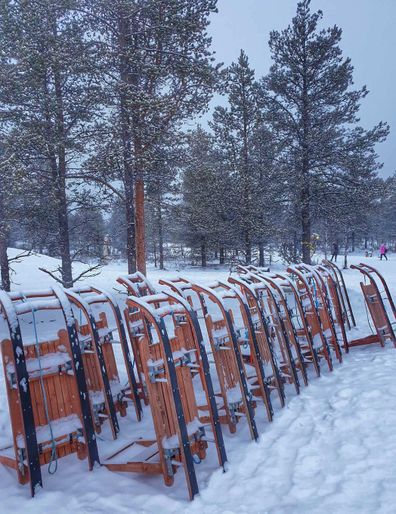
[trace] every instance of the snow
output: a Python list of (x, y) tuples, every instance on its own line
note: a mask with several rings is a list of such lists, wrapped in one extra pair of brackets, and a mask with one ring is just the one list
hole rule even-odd
[[(224, 425), (223, 431), (229, 463), (225, 474), (219, 469), (213, 444), (209, 443), (208, 456), (196, 469), (200, 493), (191, 504), (188, 500), (183, 470), (178, 470), (173, 488), (165, 487), (161, 477), (126, 473), (112, 473), (102, 466), (89, 473), (87, 461), (79, 461), (74, 454), (58, 460), (58, 473), (50, 475), (42, 468), (44, 487), (32, 500), (27, 487), (18, 485), (14, 470), (0, 466), (1, 512), (56, 512), (60, 514), (71, 512), (120, 513), (196, 513), (215, 514), (224, 512), (284, 514), (329, 513), (391, 513), (395, 511), (396, 494), (394, 485), (396, 452), (396, 367), (395, 348), (373, 345), (368, 347), (354, 348), (345, 357), (342, 365), (335, 363), (335, 369), (331, 374), (323, 365), (321, 378), (310, 377), (309, 387), (302, 387), (299, 397), (288, 387), (286, 407), (282, 410), (275, 404), (275, 414), (273, 423), (267, 423), (264, 409), (258, 405), (256, 419), (260, 435), (259, 443), (251, 442), (246, 420), (241, 418), (236, 434), (231, 435)], [(38, 266), (55, 269), (59, 261), (43, 256), (33, 255), (15, 265), (16, 290), (52, 287), (54, 283), (50, 277), (38, 271)], [(122, 437), (114, 442), (104, 428), (98, 442), (101, 455), (112, 445), (122, 445), (138, 431), (146, 438), (154, 436), (147, 407), (142, 423), (136, 423), (133, 410), (129, 408), (127, 417), (120, 419)], [(371, 334), (360, 289), (361, 273), (348, 269), (344, 274), (358, 326), (348, 334), (349, 340)], [(390, 255), (388, 261), (351, 256), (350, 263), (366, 262), (378, 268), (387, 281), (394, 298), (396, 294), (396, 256)], [(7, 399), (5, 394), (4, 377), (0, 372), (0, 447), (8, 446), (11, 438)], [(105, 266), (100, 276), (86, 280), (106, 289), (117, 288), (116, 277), (125, 274), (125, 264), (116, 263)], [(228, 271), (220, 268), (207, 271), (187, 269), (182, 272), (192, 283), (208, 284), (214, 281), (227, 279)], [(176, 271), (159, 272), (149, 268), (149, 278), (156, 287), (160, 277), (167, 278), (174, 276)], [(9, 333), (3, 321), (0, 327), (1, 339)], [(74, 272), (81, 272), (84, 265), (78, 265)], [(273, 270), (283, 271), (282, 266), (278, 265)]]

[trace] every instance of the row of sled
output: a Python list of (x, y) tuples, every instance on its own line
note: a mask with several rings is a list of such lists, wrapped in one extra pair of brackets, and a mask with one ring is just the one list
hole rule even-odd
[[(117, 279), (126, 294), (123, 313), (113, 295), (95, 287), (64, 289), (56, 287), (40, 291), (0, 292), (0, 304), (3, 324), (1, 348), (14, 444), (0, 450), (0, 462), (15, 469), (21, 484), (29, 483), (32, 495), (42, 484), (42, 466), (47, 465), (49, 472), (54, 473), (59, 459), (75, 452), (80, 459), (87, 459), (89, 470), (99, 463), (116, 472), (136, 472), (162, 475), (165, 485), (172, 485), (176, 471), (183, 467), (190, 498), (199, 491), (194, 464), (206, 458), (209, 442), (214, 446), (219, 464), (224, 469), (227, 458), (222, 433), (223, 427), (233, 434), (241, 423), (248, 425), (252, 439), (257, 440), (259, 433), (255, 413), (262, 408), (269, 422), (273, 419), (275, 405), (285, 406), (286, 391), (294, 389), (296, 393), (323, 369), (332, 370), (334, 360), (340, 362), (351, 347), (363, 344), (396, 342), (394, 331), (396, 309), (385, 280), (375, 269), (363, 264), (356, 266), (364, 279), (361, 286), (373, 330), (373, 334), (354, 340), (348, 337), (356, 323), (341, 271), (332, 262), (324, 261), (320, 266), (292, 265), (282, 274), (250, 266), (240, 266), (227, 280), (205, 285), (193, 283), (182, 277), (160, 281), (157, 289), (140, 273)], [(136, 425), (150, 410), (153, 437), (148, 437), (146, 427), (141, 436), (128, 440), (130, 424)], [(105, 429), (115, 441), (122, 435), (123, 444), (105, 452), (97, 437)], [(134, 415), (120, 422), (130, 410)]]

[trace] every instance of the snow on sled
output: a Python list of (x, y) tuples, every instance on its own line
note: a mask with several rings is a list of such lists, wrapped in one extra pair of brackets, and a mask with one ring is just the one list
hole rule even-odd
[(8, 294), (0, 290), (0, 308), (9, 330), (9, 337), (1, 341), (1, 348), (13, 437), (13, 447), (0, 452), (0, 462), (15, 469), (20, 483), (30, 483), (32, 497), (42, 484), (41, 466), (49, 463), (49, 471), (53, 473), (57, 466), (57, 460), (74, 452), (81, 459), (88, 457), (89, 469), (99, 462), (97, 447), (82, 354), (76, 330), (76, 325), (71, 306), (63, 290), (56, 287), (43, 291)]

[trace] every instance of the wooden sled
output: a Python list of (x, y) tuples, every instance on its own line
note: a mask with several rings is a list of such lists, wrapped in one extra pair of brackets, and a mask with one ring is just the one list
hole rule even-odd
[(210, 285), (210, 289), (216, 292), (221, 299), (226, 310), (229, 314), (232, 322), (234, 332), (239, 346), (249, 390), (255, 398), (256, 404), (260, 399), (264, 404), (268, 420), (272, 422), (273, 416), (273, 410), (270, 397), (270, 389), (272, 369), (261, 356), (260, 348), (257, 336), (257, 328), (254, 323), (248, 304), (242, 292), (237, 287), (233, 287), (230, 283), (224, 283), (219, 281)]
[[(156, 440), (138, 439), (108, 457), (103, 463), (109, 470), (158, 474), (162, 474), (166, 485), (173, 485), (175, 471), (180, 467), (184, 468), (190, 499), (199, 492), (194, 467), (194, 459), (205, 459), (208, 444), (205, 437), (205, 426), (207, 418), (213, 431), (219, 462), (223, 467), (226, 459), (215, 400), (204, 349), (190, 323), (194, 316), (183, 301), (163, 294), (140, 298), (130, 297), (126, 300), (128, 307), (139, 314), (143, 320), (142, 332), (137, 337), (150, 407), (156, 436)], [(206, 395), (206, 412), (202, 414), (198, 405), (194, 383), (197, 379), (201, 381), (201, 385)], [(129, 454), (138, 446), (144, 446), (143, 454), (135, 453), (132, 459)]]
[(375, 269), (363, 264), (351, 265), (351, 269), (355, 269), (361, 272), (364, 277), (364, 282), (360, 283), (364, 298), (374, 326), (375, 334), (349, 342), (349, 346), (357, 346), (375, 343), (379, 343), (384, 347), (387, 341), (391, 341), (396, 348), (396, 339), (393, 327), (396, 323), (396, 321), (391, 322), (389, 316), (388, 312), (384, 303), (384, 299), (378, 286), (378, 281), (383, 285), (387, 295), (389, 294), (386, 298), (392, 300), (389, 302), (391, 306), (393, 302), (391, 297), (385, 281)]
[(315, 269), (321, 281), (326, 294), (328, 307), (330, 311), (332, 320), (339, 340), (341, 340), (343, 349), (347, 354), (349, 351), (349, 345), (346, 330), (350, 326), (347, 321), (347, 317), (345, 312), (343, 312), (342, 296), (340, 288), (331, 271), (323, 265), (317, 265)]
[(353, 327), (356, 327), (356, 323), (350, 300), (349, 295), (347, 290), (342, 272), (338, 266), (334, 263), (328, 260), (323, 260), (322, 264), (332, 275), (334, 280), (338, 286), (340, 301), (344, 320), (349, 330)]
[(1, 313), (8, 327), (10, 337), (1, 341), (1, 348), (13, 437), (13, 447), (0, 451), (0, 462), (15, 469), (21, 484), (30, 483), (32, 497), (38, 487), (42, 486), (41, 466), (48, 464), (52, 473), (58, 459), (75, 452), (80, 459), (88, 457), (90, 470), (99, 460), (82, 356), (71, 305), (62, 289), (54, 288), (33, 293), (6, 293), (0, 290), (0, 301)]

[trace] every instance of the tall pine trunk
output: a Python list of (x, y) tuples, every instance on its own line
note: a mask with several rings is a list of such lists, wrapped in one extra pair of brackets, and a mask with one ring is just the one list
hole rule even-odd
[(164, 270), (164, 254), (163, 227), (162, 210), (161, 205), (160, 192), (157, 199), (157, 217), (156, 217), (158, 232), (159, 257), (159, 266), (160, 270)]
[(146, 275), (146, 266), (145, 243), (145, 222), (144, 195), (144, 182), (142, 178), (137, 178), (135, 185), (135, 201), (136, 205), (135, 212), (136, 245), (136, 263), (138, 271)]
[(10, 275), (9, 260), (8, 262), (7, 249), (8, 245), (7, 242), (7, 238), (3, 234), (0, 228), (0, 257), (1, 279), (1, 288), (6, 291), (10, 291), (11, 286)]
[[(128, 106), (125, 91), (121, 90), (120, 95), (120, 119), (123, 157), (123, 178), (125, 194), (125, 207), (127, 246), (126, 250), (128, 271), (129, 274), (136, 272), (135, 224), (134, 174), (132, 164), (130, 118), (128, 112)], [(129, 64), (127, 54), (128, 38), (130, 34), (130, 28), (128, 19), (121, 10), (118, 17), (119, 39), (119, 45), (121, 53), (120, 64), (120, 77), (123, 83), (128, 84), (130, 80), (130, 75)]]
[(259, 266), (262, 267), (265, 265), (264, 250), (264, 245), (261, 241), (259, 244)]
[(302, 113), (302, 122), (303, 126), (302, 145), (301, 178), (302, 182), (301, 193), (301, 215), (302, 237), (302, 259), (304, 263), (311, 264), (311, 229), (310, 194), (310, 174), (309, 151), (309, 110), (308, 87), (307, 81), (308, 69), (307, 59), (306, 36), (304, 33), (303, 66), (303, 70)]
[(225, 252), (224, 247), (220, 247), (219, 254), (219, 264), (224, 264), (225, 262)]
[(307, 264), (311, 264), (311, 222), (310, 218), (309, 195), (309, 190), (303, 189), (301, 196), (301, 213), (302, 235), (302, 258), (303, 262)]
[(0, 257), (1, 279), (1, 288), (6, 291), (10, 291), (11, 283), (10, 278), (10, 274), (9, 263), (7, 254), (8, 242), (8, 227), (6, 218), (4, 201), (3, 190), (3, 184), (0, 184)]
[[(68, 214), (68, 206), (66, 190), (66, 164), (65, 133), (64, 110), (63, 99), (62, 80), (57, 61), (53, 66), (55, 96), (56, 102), (56, 114), (55, 125), (57, 141), (55, 147), (57, 156), (57, 170), (53, 169), (53, 173), (57, 173), (55, 190), (57, 203), (57, 213), (59, 229), (59, 246), (61, 261), (61, 268), (62, 282), (64, 287), (73, 287), (72, 266), (72, 262), (70, 252), (70, 240)], [(53, 33), (55, 40), (57, 36), (57, 30), (56, 23), (54, 20), (53, 27)], [(56, 163), (54, 161), (52, 166), (56, 167)]]
[(207, 265), (207, 248), (205, 239), (203, 237), (201, 244), (201, 265), (204, 269)]

